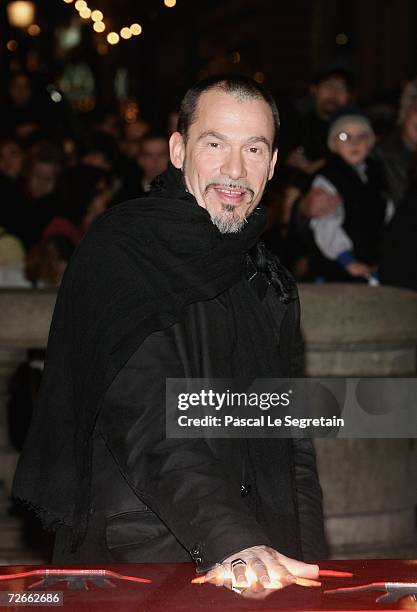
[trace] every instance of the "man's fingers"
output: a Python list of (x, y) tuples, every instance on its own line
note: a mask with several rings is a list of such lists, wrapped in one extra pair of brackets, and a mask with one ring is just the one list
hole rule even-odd
[(226, 583), (229, 577), (226, 575), (226, 571), (222, 566), (218, 566), (208, 571), (205, 577), (205, 582), (208, 582), (217, 586), (227, 586)]
[(247, 575), (247, 567), (246, 563), (239, 563), (232, 567), (232, 586), (236, 586), (238, 588), (245, 588), (251, 585), (250, 584)]
[(246, 574), (250, 586), (254, 584), (259, 583), (263, 585), (270, 583), (270, 576), (268, 570), (268, 565), (258, 556), (256, 556), (248, 559), (248, 563)]

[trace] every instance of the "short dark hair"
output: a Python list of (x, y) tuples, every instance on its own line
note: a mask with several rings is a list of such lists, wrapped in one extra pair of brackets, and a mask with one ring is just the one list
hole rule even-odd
[(354, 77), (352, 73), (347, 67), (334, 65), (322, 66), (316, 71), (311, 80), (313, 85), (319, 85), (322, 83), (331, 79), (338, 79), (342, 81), (349, 92), (354, 92), (355, 86)]
[(272, 95), (269, 91), (254, 80), (248, 77), (241, 75), (220, 75), (207, 78), (198, 82), (187, 91), (181, 103), (180, 107), (178, 123), (178, 130), (186, 143), (190, 126), (194, 123), (198, 103), (202, 94), (213, 89), (218, 89), (244, 100), (263, 99), (271, 109), (274, 126), (274, 135), (272, 149), (274, 150), (278, 148), (278, 136), (280, 124), (279, 114), (276, 103)]

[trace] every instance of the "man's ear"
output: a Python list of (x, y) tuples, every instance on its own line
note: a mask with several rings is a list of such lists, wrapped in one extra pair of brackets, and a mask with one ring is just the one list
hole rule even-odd
[(273, 177), (275, 166), (277, 161), (278, 153), (278, 149), (275, 149), (275, 150), (271, 159), (270, 164), (269, 172), (268, 176), (268, 180), (271, 180), (272, 176)]
[(173, 165), (178, 169), (182, 169), (184, 161), (185, 155), (185, 146), (182, 135), (178, 132), (174, 132), (171, 136), (169, 140), (170, 159)]

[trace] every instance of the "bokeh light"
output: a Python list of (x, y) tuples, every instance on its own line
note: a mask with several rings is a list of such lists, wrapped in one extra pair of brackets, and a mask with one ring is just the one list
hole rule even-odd
[(107, 36), (107, 40), (109, 44), (114, 45), (118, 43), (120, 39), (118, 33), (114, 32), (110, 32)]
[(128, 27), (123, 27), (120, 32), (120, 36), (124, 39), (126, 39), (126, 40), (132, 37), (132, 33), (130, 28)]
[(142, 30), (142, 28), (138, 23), (134, 23), (130, 26), (130, 30), (132, 34), (132, 35), (136, 36), (141, 34)]
[(93, 29), (98, 33), (100, 33), (104, 32), (106, 27), (103, 21), (97, 21), (93, 23)]

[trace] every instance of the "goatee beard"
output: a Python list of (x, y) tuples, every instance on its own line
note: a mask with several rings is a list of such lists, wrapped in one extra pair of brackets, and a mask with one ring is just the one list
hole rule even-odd
[(235, 207), (224, 204), (223, 207), (223, 214), (214, 215), (210, 215), (212, 223), (218, 228), (221, 233), (237, 233), (241, 231), (247, 222), (247, 219), (245, 218), (234, 219), (230, 213), (233, 213)]

